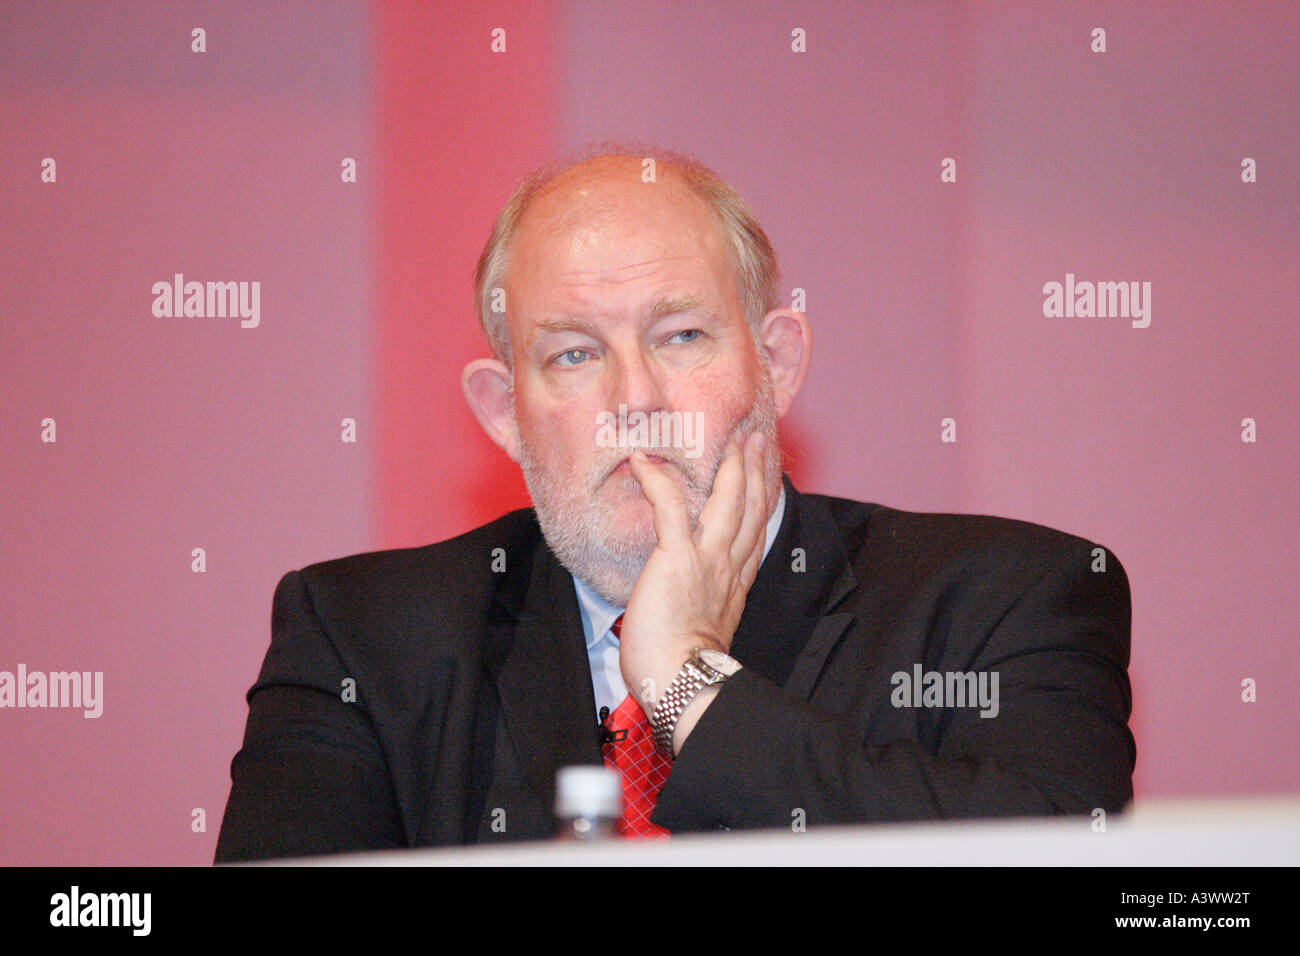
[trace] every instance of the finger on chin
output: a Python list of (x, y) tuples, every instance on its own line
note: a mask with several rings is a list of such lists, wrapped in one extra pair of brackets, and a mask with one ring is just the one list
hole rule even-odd
[(639, 450), (633, 452), (629, 459), (629, 467), (652, 508), (656, 534), (660, 542), (666, 543), (690, 536), (690, 524), (685, 498), (669, 474), (665, 470), (670, 464), (666, 462), (652, 462)]

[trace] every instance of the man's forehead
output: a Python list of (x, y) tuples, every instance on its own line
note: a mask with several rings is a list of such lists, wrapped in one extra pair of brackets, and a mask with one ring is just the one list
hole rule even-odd
[[(665, 293), (654, 296), (648, 300), (648, 304), (636, 309), (630, 317), (651, 324), (661, 318), (691, 313), (717, 317), (717, 309), (707, 296), (688, 293)], [(533, 335), (585, 327), (589, 320), (598, 320), (610, 317), (606, 310), (599, 308), (588, 309), (580, 306), (572, 309), (560, 308), (546, 310), (530, 318)]]
[(639, 261), (623, 263), (619, 248), (608, 248), (600, 251), (608, 254), (607, 261), (599, 263), (595, 268), (566, 270), (555, 275), (552, 284), (558, 289), (571, 289), (579, 291), (595, 286), (613, 286), (666, 275), (678, 275), (689, 276), (701, 273), (710, 265), (701, 250), (701, 254), (667, 255), (644, 259), (635, 256)]
[(521, 246), (507, 275), (507, 284), (532, 307), (553, 306), (577, 310), (589, 304), (593, 308), (621, 299), (640, 301), (643, 309), (652, 298), (669, 293), (711, 300), (724, 296), (732, 268), (721, 246), (696, 230), (668, 228), (660, 231), (633, 224), (630, 228), (577, 228), (569, 234)]
[(573, 176), (561, 185), (546, 189), (522, 218), (505, 280), (516, 308), (507, 310), (529, 340), (549, 329), (577, 326), (585, 319), (629, 318), (635, 321), (652, 321), (665, 315), (701, 311), (716, 316), (729, 310), (733, 272), (721, 226), (711, 208), (676, 176), (665, 176), (655, 183), (642, 182), (636, 169), (619, 169), (589, 176)]

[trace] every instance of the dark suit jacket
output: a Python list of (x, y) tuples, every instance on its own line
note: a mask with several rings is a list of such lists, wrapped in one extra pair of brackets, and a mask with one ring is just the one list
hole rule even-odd
[[(730, 653), (745, 667), (725, 684), (684, 745), (652, 819), (673, 832), (791, 826), (801, 813), (806, 825), (1120, 810), (1130, 798), (1136, 747), (1128, 728), (1130, 603), (1126, 572), (1109, 551), (1100, 572), (1091, 543), (1041, 526), (988, 516), (911, 513), (877, 505), (797, 492), (786, 478), (787, 506), (781, 528), (752, 588)], [(551, 835), (554, 773), (564, 765), (601, 762), (592, 685), (573, 580), (550, 553), (531, 509), (521, 510), (445, 543), (330, 560), (284, 576), (274, 596), (271, 645), (249, 699), (250, 713), (215, 856), (220, 861), (383, 848), (545, 838)], [(981, 718), (979, 707), (895, 707), (893, 674), (923, 671), (999, 673), (998, 716)]]

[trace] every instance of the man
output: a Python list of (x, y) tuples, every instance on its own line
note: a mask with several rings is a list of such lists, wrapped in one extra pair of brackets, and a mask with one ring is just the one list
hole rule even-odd
[(502, 211), (478, 267), (476, 302), (495, 357), (469, 363), (461, 380), (471, 408), (488, 435), (521, 467), (535, 505), (442, 544), (328, 561), (284, 576), (275, 594), (272, 643), (256, 685), (219, 842), (217, 861), (377, 848), (545, 838), (553, 832), (554, 777), (562, 766), (584, 764), (652, 768), (647, 787), (624, 775), (624, 792), (646, 815), (622, 824), (632, 834), (938, 818), (1117, 811), (1130, 799), (1135, 750), (1128, 728), (1128, 581), (1116, 557), (1077, 537), (1005, 518), (914, 513), (798, 492), (782, 474), (775, 422), (788, 412), (809, 368), (812, 335), (805, 315), (779, 305), (775, 253), (742, 199), (707, 169), (675, 153), (610, 151), (552, 165), (525, 180)]

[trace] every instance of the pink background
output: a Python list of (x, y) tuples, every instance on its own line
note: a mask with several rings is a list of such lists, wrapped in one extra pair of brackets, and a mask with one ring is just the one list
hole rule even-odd
[[(459, 369), (485, 351), (471, 310), (472, 269), (495, 213), (517, 178), (554, 153), (592, 138), (634, 136), (697, 154), (749, 198), (782, 256), (784, 292), (804, 288), (816, 339), (811, 377), (782, 429), (795, 483), (805, 489), (920, 510), (991, 512), (1041, 522), (1100, 541), (1121, 557), (1132, 583), (1137, 798), (1300, 791), (1293, 593), (1297, 570), (1297, 312), (1300, 200), (1295, 4), (546, 3), (481, 3), (453, 13), (433, 4), (6, 4), (0, 11), (0, 345), (0, 451), (5, 504), (0, 532), (0, 670), (103, 670), (104, 716), (65, 710), (0, 709), (0, 864), (204, 864), (211, 860), (251, 686), (268, 642), (271, 593), (282, 572), (337, 555), (444, 539), (528, 502), (516, 468), (479, 432), (459, 393)], [(192, 279), (261, 281), (261, 327), (242, 330), (237, 319), (155, 319), (150, 286), (177, 271)], [(1152, 282), (1152, 321), (1044, 318), (1042, 285), (1077, 278)], [(342, 157), (358, 160), (359, 183), (340, 182)], [(939, 161), (957, 158), (958, 182), (940, 183)], [(206, 28), (208, 53), (189, 52), (192, 27)], [(1240, 182), (1244, 156), (1258, 160), (1259, 183)], [(342, 418), (357, 419), (359, 442), (340, 442)], [(42, 418), (57, 419), (58, 443), (40, 442)], [(1089, 52), (1094, 26), (1107, 29), (1108, 52)], [(58, 183), (40, 182), (40, 161), (57, 159)], [(944, 417), (957, 420), (957, 444), (938, 441)], [(1258, 702), (1240, 702), (1242, 678), (1258, 680)], [(790, 52), (792, 28), (807, 30), (808, 53)], [(1258, 443), (1241, 443), (1242, 418), (1258, 421)], [(207, 549), (207, 573), (190, 571), (192, 548)], [(506, 29), (507, 53), (490, 52), (492, 28)], [(206, 811), (206, 832), (191, 830), (193, 809)]]

